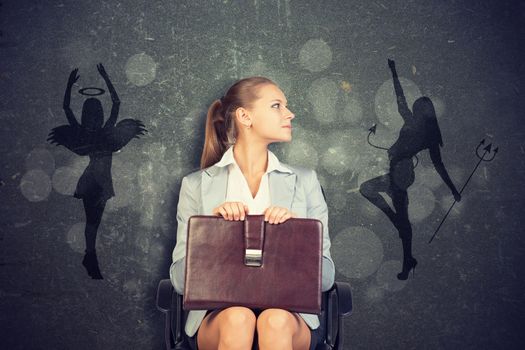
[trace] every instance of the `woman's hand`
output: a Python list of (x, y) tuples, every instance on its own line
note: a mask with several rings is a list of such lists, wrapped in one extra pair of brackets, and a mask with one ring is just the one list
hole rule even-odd
[(271, 224), (276, 223), (282, 223), (292, 217), (296, 217), (296, 214), (291, 212), (291, 211), (286, 208), (282, 207), (270, 206), (264, 212), (265, 217), (265, 221), (267, 221)]
[(68, 86), (72, 86), (79, 78), (78, 72), (78, 68), (75, 68), (70, 74), (68, 81)]
[(241, 202), (225, 202), (213, 210), (213, 215), (220, 216), (227, 220), (233, 220), (237, 221), (240, 220), (244, 220), (248, 212), (248, 206)]

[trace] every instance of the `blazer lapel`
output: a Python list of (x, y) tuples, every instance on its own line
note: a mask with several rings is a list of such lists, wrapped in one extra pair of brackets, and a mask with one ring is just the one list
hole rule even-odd
[(296, 174), (294, 173), (290, 173), (277, 171), (273, 171), (268, 174), (269, 178), (268, 179), (270, 190), (270, 198), (272, 206), (276, 206), (288, 208), (290, 211), (295, 192)]
[(201, 173), (201, 197), (202, 201), (203, 215), (212, 215), (213, 209), (225, 201), (226, 195), (228, 174), (227, 167), (220, 167), (212, 166)]

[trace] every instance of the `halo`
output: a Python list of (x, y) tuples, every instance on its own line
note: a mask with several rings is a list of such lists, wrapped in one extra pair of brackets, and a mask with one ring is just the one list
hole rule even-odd
[[(101, 95), (105, 93), (105, 90), (100, 88), (94, 87), (85, 87), (87, 88), (83, 88), (78, 91), (81, 94), (87, 96), (96, 96)], [(95, 92), (90, 92), (88, 91), (92, 90)]]

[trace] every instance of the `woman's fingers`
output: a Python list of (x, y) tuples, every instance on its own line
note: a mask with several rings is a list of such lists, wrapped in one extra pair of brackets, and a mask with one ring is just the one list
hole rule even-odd
[[(245, 220), (245, 219), (249, 212), (249, 209), (247, 205), (241, 202), (225, 202), (213, 210), (213, 215), (221, 215), (224, 219), (232, 221)], [(291, 218), (297, 217), (297, 214), (293, 213), (288, 208), (272, 206), (267, 208), (264, 212), (264, 220), (272, 224), (282, 223)]]
[[(222, 216), (224, 219), (232, 221), (245, 220), (245, 219), (249, 212), (249, 209), (247, 205), (241, 202), (225, 202), (213, 210), (213, 215)], [(265, 217), (264, 220), (272, 224), (282, 223), (291, 218), (297, 217), (297, 215), (286, 208), (282, 207), (271, 206), (266, 209), (264, 213)]]
[(232, 204), (234, 220), (244, 220), (247, 212), (248, 206), (241, 202), (233, 202)]
[(281, 223), (285, 221), (292, 216), (289, 210), (285, 208), (281, 208), (276, 217), (276, 220), (274, 220), (274, 223)]
[(290, 217), (291, 219), (291, 214), (290, 212), (286, 212), (279, 220), (278, 223), (282, 223), (289, 219)]
[(240, 217), (240, 213), (239, 206), (237, 202), (234, 202), (230, 204), (230, 207), (232, 211), (232, 216), (233, 220), (238, 221)]
[(243, 204), (243, 207), (244, 213), (241, 219), (242, 220), (244, 220), (246, 216), (247, 214), (248, 216), (249, 211), (249, 207), (245, 204)]
[(227, 212), (223, 206), (222, 205), (218, 207), (217, 206), (214, 210), (213, 208), (212, 214), (217, 216), (221, 216), (225, 219), (227, 219)]
[(226, 213), (227, 214), (222, 216), (227, 220), (232, 220), (231, 218), (233, 217), (231, 207), (230, 208), (231, 204), (229, 203), (223, 203), (222, 206), (226, 212)]
[(247, 206), (243, 203), (241, 202), (237, 202), (238, 206), (239, 214), (239, 218), (240, 220), (244, 220), (245, 218)]
[(225, 219), (227, 219), (227, 214), (226, 210), (222, 207), (219, 207), (219, 212), (221, 216)]
[(213, 214), (216, 215), (220, 214), (224, 219), (229, 220), (233, 220), (237, 221), (240, 220), (244, 220), (248, 212), (248, 206), (241, 202), (225, 202), (218, 207), (213, 210)]
[(279, 207), (271, 207), (267, 208), (264, 214), (265, 214), (265, 221), (267, 221), (271, 224), (276, 223), (281, 223), (285, 221), (290, 218), (292, 214), (287, 208)]

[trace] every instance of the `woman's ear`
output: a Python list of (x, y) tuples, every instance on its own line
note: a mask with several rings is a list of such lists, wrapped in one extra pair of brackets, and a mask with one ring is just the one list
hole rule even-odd
[(240, 125), (244, 127), (249, 128), (251, 127), (252, 123), (251, 117), (247, 109), (242, 107), (238, 107), (235, 113), (235, 116)]

